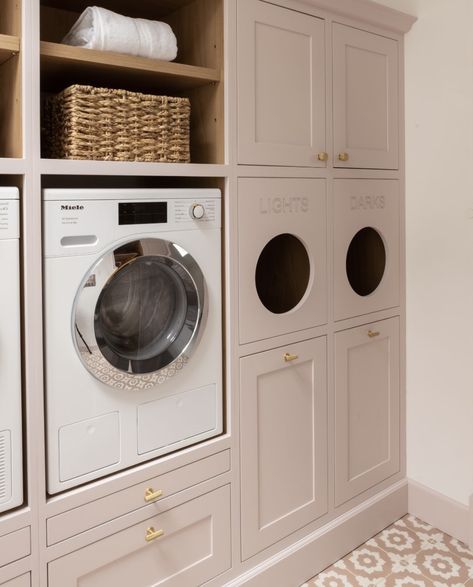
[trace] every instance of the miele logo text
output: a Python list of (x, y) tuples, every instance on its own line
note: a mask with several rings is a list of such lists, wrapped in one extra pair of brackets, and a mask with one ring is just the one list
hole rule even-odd
[(69, 211), (84, 210), (84, 206), (82, 205), (61, 205), (61, 211)]
[(305, 213), (309, 211), (309, 201), (307, 197), (289, 196), (283, 196), (279, 197), (274, 197), (260, 198), (260, 214), (268, 214), (272, 213), (276, 214), (287, 213)]
[(385, 209), (385, 196), (352, 196), (350, 202), (350, 206), (351, 210)]

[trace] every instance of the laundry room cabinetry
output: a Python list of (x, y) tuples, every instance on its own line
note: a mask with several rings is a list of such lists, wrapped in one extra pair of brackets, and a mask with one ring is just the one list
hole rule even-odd
[(116, 587), (151, 587), (158, 584), (167, 587), (182, 585), (200, 585), (228, 569), (231, 564), (230, 539), (230, 485), (223, 486), (157, 515), (153, 514), (117, 533), (49, 563), (48, 568), (48, 587), (101, 587), (109, 585)]
[(30, 573), (28, 573), (20, 576), (16, 578), (0, 584), (0, 587), (30, 587), (31, 585), (31, 577)]
[[(305, 167), (324, 167), (329, 163), (335, 167), (381, 169), (397, 169), (399, 164), (399, 44), (397, 40), (304, 13), (304, 7), (299, 11), (273, 5), (260, 0), (238, 0), (238, 78), (239, 82), (238, 105), (239, 122), (238, 137), (238, 160), (239, 164)], [(329, 117), (332, 109), (326, 107), (326, 95), (333, 95), (333, 147), (329, 147), (327, 130), (332, 127)], [(326, 44), (326, 36), (332, 37), (332, 46)], [(332, 52), (327, 59), (326, 46)], [(333, 78), (332, 87), (327, 87)]]
[(322, 337), (305, 341), (242, 358), (240, 363), (241, 479), (241, 507), (242, 557), (246, 559), (311, 522), (326, 512), (328, 508), (326, 339)]
[[(190, 98), (191, 106), (190, 135), (191, 163), (224, 163), (224, 79), (223, 56), (223, 0), (161, 0), (130, 3), (119, 0), (105, 0), (100, 6), (129, 17), (163, 21), (170, 25), (177, 38), (178, 55), (175, 61), (170, 62), (60, 44), (63, 38), (78, 18), (80, 14), (90, 3), (83, 0), (70, 0), (66, 4), (60, 0), (40, 0), (41, 12), (41, 89), (44, 97), (50, 94), (57, 93), (74, 84), (81, 84), (134, 91), (149, 94)], [(44, 157), (48, 150), (43, 150)]]
[(266, 3), (252, 0), (238, 0), (238, 32), (240, 41), (238, 45), (239, 107), (239, 163), (247, 164), (309, 166), (324, 167), (326, 158), (325, 99), (325, 26), (323, 20)]
[(17, 531), (0, 536), (0, 568), (28, 556), (31, 552), (31, 535), (30, 528), (28, 527)]
[(399, 317), (392, 318), (336, 333), (335, 338), (335, 501), (337, 506), (386, 479), (400, 470), (400, 344)]
[(0, 158), (9, 157), (22, 158), (22, 121), (21, 110), (22, 106), (21, 91), (21, 57), (20, 53), (21, 39), (21, 2), (17, 0), (2, 0), (0, 7), (0, 132)]

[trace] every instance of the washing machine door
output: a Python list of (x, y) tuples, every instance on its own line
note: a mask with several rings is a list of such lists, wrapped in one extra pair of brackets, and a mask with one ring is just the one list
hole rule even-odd
[(207, 309), (204, 277), (198, 265), (191, 255), (180, 246), (170, 241), (154, 238), (147, 238), (126, 243), (107, 252), (91, 269), (84, 278), (74, 304), (73, 315), (73, 337), (77, 351), (84, 365), (96, 378), (110, 386), (121, 389), (148, 389), (167, 380), (184, 367), (189, 358), (203, 328)]

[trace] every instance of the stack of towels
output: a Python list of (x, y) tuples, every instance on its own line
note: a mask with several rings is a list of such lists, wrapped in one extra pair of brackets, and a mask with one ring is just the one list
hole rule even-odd
[(126, 17), (106, 9), (94, 6), (86, 8), (72, 28), (63, 40), (64, 44), (105, 51), (110, 51), (137, 56), (168, 61), (174, 60), (177, 55), (177, 40), (170, 26), (162, 22)]

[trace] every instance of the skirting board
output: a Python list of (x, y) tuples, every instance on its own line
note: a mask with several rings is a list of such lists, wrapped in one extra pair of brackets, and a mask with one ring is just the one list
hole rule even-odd
[(392, 523), (407, 514), (407, 479), (399, 482), (317, 530), (283, 551), (263, 562), (225, 585), (227, 587), (283, 587), (300, 585), (323, 570)]
[(473, 533), (473, 495), (470, 501), (470, 507), (454, 500), (423, 485), (409, 479), (408, 484), (408, 512), (448, 534), (473, 547), (473, 536), (470, 536), (470, 525)]

